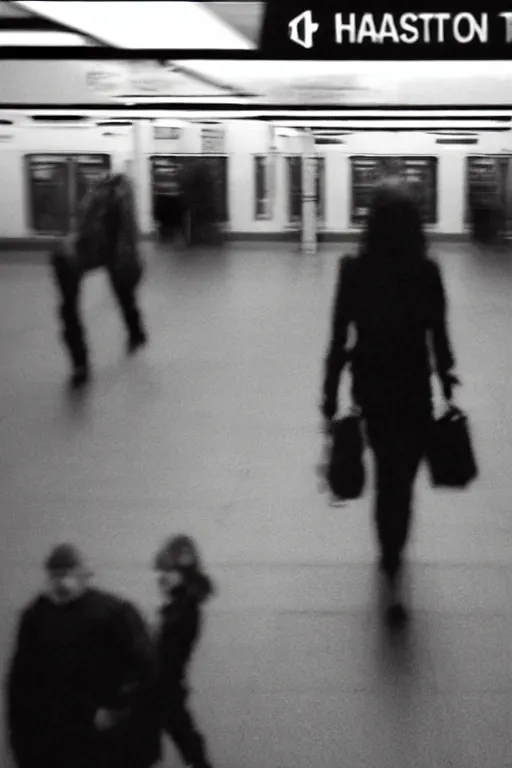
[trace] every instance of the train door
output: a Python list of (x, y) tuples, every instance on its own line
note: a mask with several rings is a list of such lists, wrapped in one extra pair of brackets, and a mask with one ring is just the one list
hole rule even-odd
[(176, 208), (181, 199), (182, 193), (179, 177), (181, 169), (181, 162), (179, 157), (173, 156), (154, 156), (150, 158), (151, 168), (151, 191), (153, 219), (160, 235), (166, 234), (168, 230), (176, 226)]
[(62, 235), (68, 231), (70, 218), (70, 166), (67, 156), (54, 154), (29, 155), (26, 159), (26, 166), (28, 177), (28, 208), (30, 229), (37, 234), (46, 235)]
[(497, 159), (497, 174), (498, 198), (502, 213), (502, 223), (504, 234), (507, 239), (512, 237), (512, 156), (501, 155)]
[(507, 238), (512, 237), (512, 158), (507, 156), (506, 161), (504, 190), (505, 210), (505, 230)]
[(201, 157), (202, 161), (207, 164), (211, 172), (216, 192), (217, 210), (218, 220), (223, 224), (227, 224), (229, 220), (228, 193), (228, 180), (227, 157), (218, 155), (206, 155)]
[(401, 158), (402, 164), (402, 174), (409, 188), (411, 193), (419, 208), (424, 224), (435, 224), (437, 220), (437, 157), (433, 156), (429, 157), (425, 156), (410, 156)]
[(169, 221), (174, 217), (173, 210), (177, 208), (183, 194), (182, 184), (183, 174), (193, 163), (198, 162), (209, 169), (214, 189), (212, 199), (207, 203), (214, 208), (214, 219), (223, 225), (229, 223), (228, 186), (228, 178), (227, 155), (209, 155), (159, 155), (150, 157), (153, 210), (153, 215), (156, 223), (163, 227), (167, 218)]
[(302, 155), (295, 155), (286, 157), (287, 171), (287, 219), (289, 225), (301, 225), (302, 219), (302, 199), (303, 195), (302, 182)]
[(28, 155), (26, 159), (28, 178), (28, 207), (30, 228), (35, 234), (46, 235), (62, 235), (68, 233), (75, 224), (79, 206), (90, 188), (108, 173), (111, 167), (111, 159), (109, 155), (99, 153), (74, 155), (49, 153), (47, 154)]
[(351, 213), (350, 220), (352, 226), (361, 226), (367, 217), (374, 187), (380, 179), (382, 175), (382, 167), (379, 158), (374, 156), (353, 156), (350, 158), (351, 170)]
[[(494, 208), (498, 210), (499, 224), (506, 238), (512, 238), (512, 156), (504, 154), (504, 155), (476, 155), (467, 157), (466, 178), (466, 192), (465, 221), (466, 225), (475, 225), (474, 218), (483, 215), (481, 210)], [(494, 226), (498, 225), (496, 220)]]
[(320, 225), (324, 225), (326, 220), (326, 165), (324, 156), (317, 156), (316, 161), (316, 176), (315, 183), (316, 209), (317, 221)]

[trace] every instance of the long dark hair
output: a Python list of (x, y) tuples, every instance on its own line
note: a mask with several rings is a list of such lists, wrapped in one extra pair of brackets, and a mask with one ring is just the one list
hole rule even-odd
[(398, 179), (388, 179), (376, 187), (373, 196), (366, 225), (361, 239), (360, 252), (365, 257), (378, 260), (385, 259), (400, 260), (405, 259), (409, 261), (423, 258), (427, 252), (427, 245), (420, 212), (418, 207), (404, 183)]

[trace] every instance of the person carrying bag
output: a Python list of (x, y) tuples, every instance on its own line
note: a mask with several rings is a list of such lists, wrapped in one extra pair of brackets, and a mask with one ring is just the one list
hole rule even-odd
[(443, 412), (438, 418), (433, 420), (428, 438), (426, 450), (426, 456), (431, 482), (434, 487), (442, 487), (456, 489), (464, 489), (478, 477), (478, 471), (469, 426), (468, 416), (452, 402), (447, 404)]
[(324, 448), (324, 457), (319, 469), (319, 473), (322, 480), (322, 489), (327, 488), (335, 502), (343, 502), (359, 499), (364, 490), (366, 478), (366, 471), (364, 463), (365, 441), (361, 409), (357, 404), (352, 390), (352, 402), (346, 414), (342, 417), (329, 422), (325, 431), (326, 440)]
[[(442, 475), (439, 467), (444, 463), (446, 478), (448, 459), (456, 457), (455, 444), (457, 432), (460, 447), (464, 419), (455, 420), (453, 408), (450, 417), (433, 420), (431, 351), (446, 403), (452, 403), (453, 389), (460, 382), (454, 372), (455, 360), (449, 338), (446, 314), (446, 297), (440, 267), (427, 254), (427, 245), (418, 208), (401, 182), (393, 179), (379, 185), (372, 200), (358, 255), (341, 258), (333, 313), (331, 339), (325, 362), (321, 410), (326, 422), (326, 431), (333, 434), (330, 468), (335, 466), (336, 444), (352, 445), (351, 461), (341, 461), (336, 464), (345, 477), (330, 476), (329, 485), (339, 498), (340, 490), (346, 498), (356, 498), (364, 485), (355, 482), (356, 476), (354, 455), (358, 454), (362, 463), (361, 429), (363, 420), (365, 437), (374, 457), (376, 490), (375, 525), (380, 554), (380, 566), (390, 590), (391, 605), (399, 604), (398, 589), (404, 550), (410, 534), (414, 483), (422, 460), (428, 456), (438, 482)], [(338, 391), (341, 374), (350, 362), (355, 400), (362, 410), (356, 420), (334, 428), (338, 404)], [(452, 455), (448, 458), (443, 448), (448, 432), (452, 437)], [(347, 350), (349, 334), (355, 331), (355, 343), (352, 349)]]

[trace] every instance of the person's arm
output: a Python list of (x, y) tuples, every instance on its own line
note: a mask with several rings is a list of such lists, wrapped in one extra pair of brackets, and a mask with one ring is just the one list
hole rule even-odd
[(34, 713), (32, 709), (35, 705), (34, 696), (37, 690), (34, 690), (35, 680), (34, 671), (38, 663), (37, 651), (32, 622), (32, 613), (29, 609), (22, 614), (18, 629), (14, 654), (7, 673), (5, 689), (6, 699), (6, 722), (8, 737), (12, 751), (17, 763), (21, 765), (23, 761), (23, 757), (31, 748), (32, 729)]
[(144, 620), (138, 611), (131, 603), (122, 601), (115, 608), (110, 619), (110, 635), (111, 669), (113, 673), (110, 684), (104, 694), (100, 709), (120, 712), (134, 709), (141, 697), (151, 684), (153, 673), (153, 656), (151, 639)]
[(352, 321), (350, 299), (350, 281), (349, 276), (350, 270), (353, 265), (350, 257), (341, 258), (337, 287), (335, 295), (330, 345), (325, 362), (325, 371), (323, 389), (323, 398), (321, 406), (322, 413), (326, 419), (331, 420), (337, 411), (338, 403), (338, 391), (341, 374), (349, 359), (349, 355), (346, 348), (349, 325)]
[(432, 287), (433, 291), (432, 300), (432, 319), (431, 334), (435, 363), (436, 372), (440, 380), (444, 396), (447, 400), (451, 400), (454, 386), (460, 383), (454, 371), (455, 367), (455, 359), (450, 340), (448, 330), (446, 294), (440, 269), (436, 262), (431, 262), (433, 277)]
[(162, 687), (170, 689), (182, 679), (187, 664), (190, 658), (199, 633), (199, 609), (195, 601), (186, 596), (177, 599), (172, 615), (166, 618), (161, 637), (160, 650), (160, 671)]

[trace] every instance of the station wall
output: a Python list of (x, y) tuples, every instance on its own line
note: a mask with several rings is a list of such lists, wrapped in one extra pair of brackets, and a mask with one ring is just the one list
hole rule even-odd
[[(150, 235), (154, 230), (152, 207), (151, 156), (160, 155), (201, 154), (204, 149), (203, 123), (171, 120), (154, 123), (147, 121), (125, 126), (102, 126), (93, 122), (83, 125), (41, 125), (26, 120), (13, 125), (0, 125), (0, 240), (42, 239), (33, 230), (26, 156), (35, 153), (73, 155), (100, 153), (110, 156), (112, 169), (129, 172), (134, 180), (138, 204), (139, 229), (143, 235)], [(371, 155), (429, 156), (437, 158), (437, 220), (429, 229), (441, 235), (463, 235), (466, 192), (466, 156), (475, 154), (512, 155), (512, 141), (506, 133), (481, 133), (476, 145), (438, 145), (434, 134), (423, 132), (361, 132), (346, 136), (345, 143), (338, 145), (316, 145), (316, 154), (324, 160), (324, 215), (318, 230), (331, 237), (358, 231), (352, 223), (351, 155)], [(227, 176), (229, 220), (226, 228), (233, 237), (281, 237), (298, 228), (297, 222), (289, 222), (289, 176), (287, 163), (290, 156), (310, 153), (311, 147), (306, 136), (278, 135), (265, 121), (226, 121), (219, 153), (227, 157)], [(255, 156), (263, 157), (268, 166), (268, 209), (266, 215), (257, 217), (255, 199), (256, 191)], [(157, 136), (156, 128), (174, 127), (181, 130)]]

